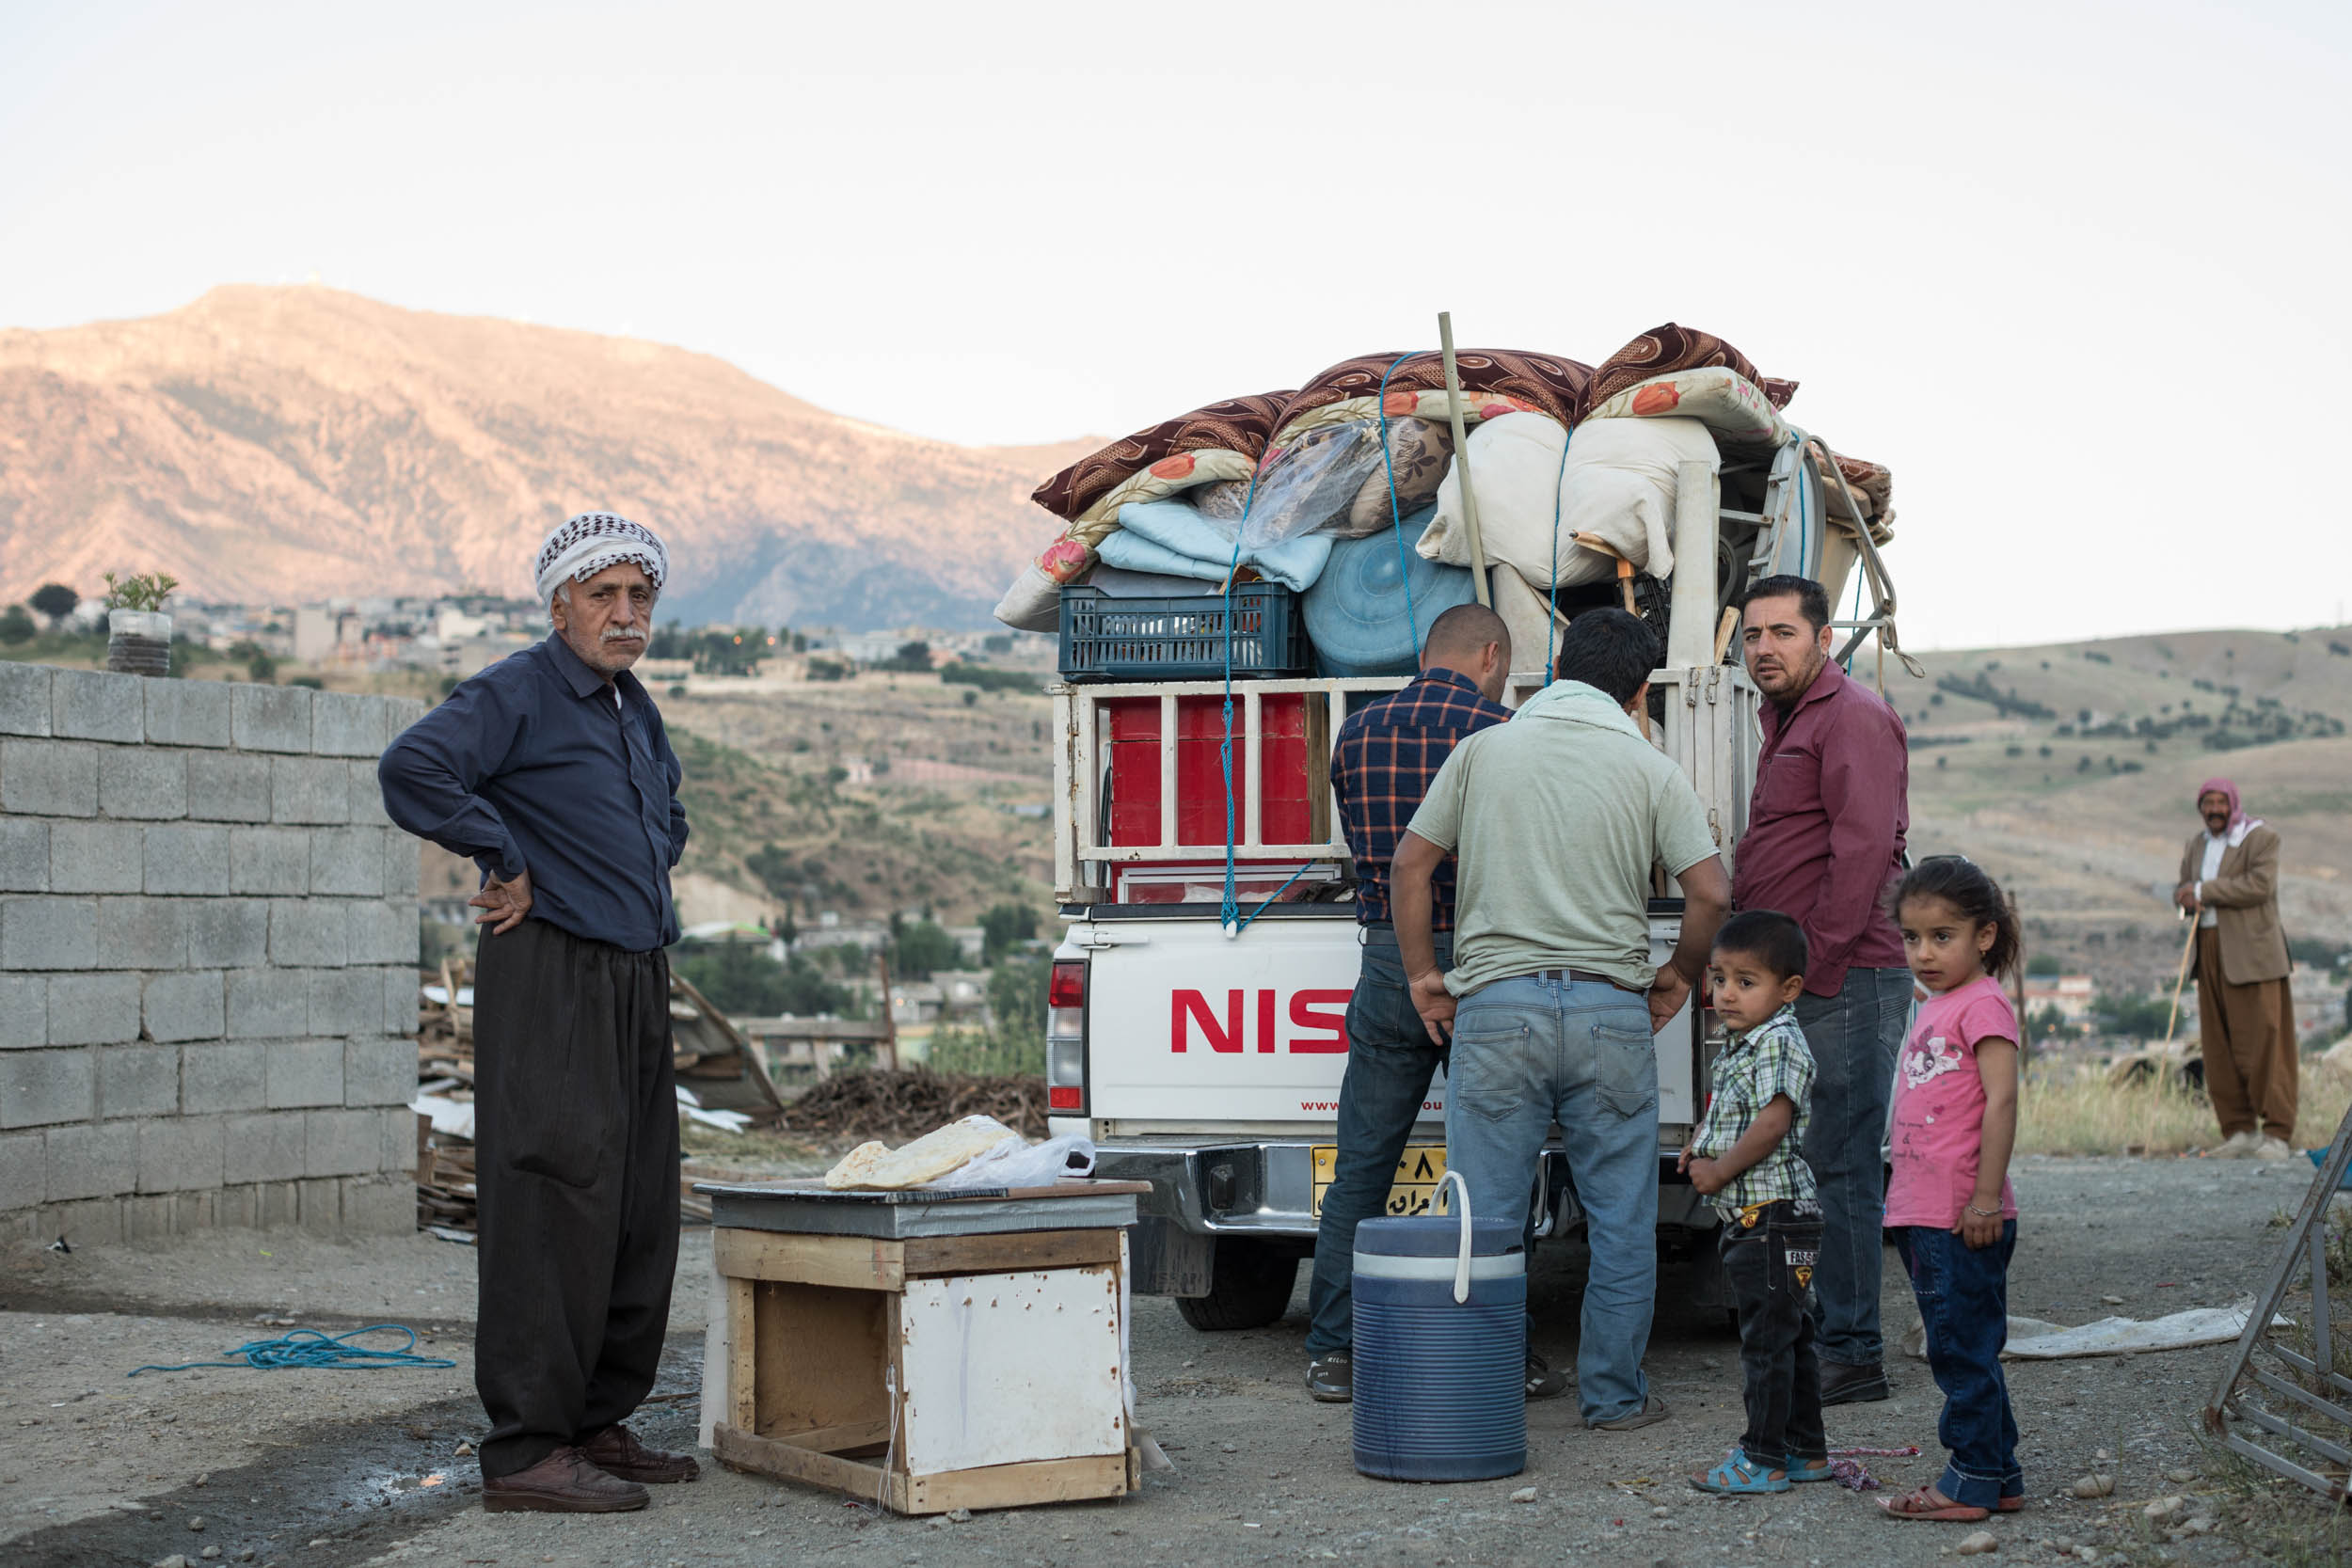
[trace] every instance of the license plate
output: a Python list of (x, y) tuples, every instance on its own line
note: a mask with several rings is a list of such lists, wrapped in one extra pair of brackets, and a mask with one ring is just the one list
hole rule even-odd
[[(1428, 1213), (1446, 1170), (1446, 1150), (1444, 1145), (1412, 1145), (1404, 1149), (1383, 1213), (1390, 1217), (1406, 1217)], [(1325, 1196), (1334, 1179), (1339, 1149), (1336, 1146), (1316, 1146), (1311, 1148), (1313, 1209), (1319, 1217)]]

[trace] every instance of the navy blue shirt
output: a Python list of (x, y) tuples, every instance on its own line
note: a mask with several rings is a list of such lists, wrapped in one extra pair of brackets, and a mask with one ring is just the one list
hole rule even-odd
[(625, 671), (610, 685), (556, 635), (487, 666), (396, 738), (380, 758), (379, 776), (387, 811), (400, 828), (468, 858), (503, 881), (529, 870), (533, 898), (531, 915), (578, 936), (635, 952), (667, 946), (680, 935), (668, 876), (681, 856), (689, 832), (677, 791), (683, 775), (656, 706), (641, 683)]
[[(1364, 924), (1391, 921), (1389, 875), (1399, 838), (1416, 813), (1434, 778), (1456, 745), (1470, 735), (1511, 719), (1510, 710), (1485, 697), (1470, 676), (1443, 667), (1422, 672), (1409, 685), (1350, 714), (1340, 726), (1331, 765), (1331, 783), (1338, 797), (1344, 835), (1356, 863), (1358, 919)], [(1453, 929), (1455, 888), (1455, 859), (1448, 854), (1433, 878), (1432, 928), (1445, 932)]]

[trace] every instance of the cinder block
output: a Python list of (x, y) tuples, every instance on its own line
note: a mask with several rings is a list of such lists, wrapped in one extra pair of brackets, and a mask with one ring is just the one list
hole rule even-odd
[(255, 967), (265, 961), (268, 911), (268, 903), (261, 899), (201, 899), (188, 902), (190, 968), (227, 968)]
[(376, 764), (373, 760), (353, 762), (346, 765), (348, 771), (348, 820), (355, 825), (383, 828), (392, 825), (385, 809)]
[(373, 757), (384, 749), (383, 711), (377, 699), (362, 694), (321, 691), (313, 695), (312, 750), (318, 756)]
[(185, 752), (147, 746), (105, 749), (99, 757), (101, 809), (107, 816), (125, 819), (173, 819), (186, 816), (188, 802), (188, 760)]
[[(304, 1113), (294, 1111), (256, 1115), (231, 1116), (227, 1119), (225, 1178), (230, 1182), (291, 1182), (303, 1176), (305, 1157)], [(268, 1225), (275, 1216), (282, 1223), (292, 1221), (294, 1196), (290, 1188), (275, 1195), (266, 1189), (260, 1193), (257, 1223)]]
[(144, 739), (143, 677), (130, 674), (57, 669), (53, 675), (52, 734), (60, 736), (135, 744)]
[(116, 1199), (122, 1211), (122, 1234), (125, 1244), (137, 1246), (167, 1241), (177, 1233), (178, 1208), (175, 1194), (167, 1192), (155, 1194), (133, 1194)]
[(272, 820), (281, 824), (340, 824), (349, 821), (349, 764), (335, 759), (302, 756), (272, 758)]
[(413, 897), (419, 893), (423, 842), (395, 829), (386, 834), (383, 879), (384, 895)]
[[(251, 1184), (223, 1186), (216, 1195), (208, 1195), (217, 1199), (217, 1224), (224, 1228), (252, 1228), (258, 1227), (260, 1220), (259, 1190)], [(226, 1138), (234, 1139), (231, 1132), (224, 1134)]]
[(0, 817), (0, 892), (48, 892), (51, 824), (39, 818)]
[(308, 1028), (312, 1035), (342, 1037), (358, 1034), (375, 1034), (379, 1029), (381, 990), (377, 972), (366, 969), (316, 969), (308, 971), (310, 989)]
[(385, 830), (361, 827), (324, 827), (311, 830), (310, 847), (310, 893), (373, 897), (382, 896), (383, 847)]
[(88, 1120), (94, 1109), (95, 1084), (92, 1053), (87, 1049), (18, 1050), (0, 1055), (0, 1128), (18, 1128)]
[(309, 891), (310, 848), (309, 833), (299, 828), (237, 828), (229, 830), (229, 892), (276, 895), (299, 895)]
[(180, 1112), (181, 1049), (175, 1045), (139, 1044), (113, 1046), (99, 1052), (99, 1096), (101, 1116), (109, 1120), (158, 1116), (168, 1117)]
[[(297, 1225), (299, 1211), (299, 1180), (293, 1179), (259, 1182), (256, 1189), (260, 1227), (266, 1229), (287, 1229)], [(301, 1155), (300, 1113), (290, 1113), (290, 1117), (294, 1123), (294, 1145), (297, 1170)]]
[(134, 1191), (137, 1181), (137, 1123), (127, 1121), (94, 1124), (88, 1123), (53, 1128), (46, 1133), (48, 1153), (47, 1199), (52, 1203), (114, 1196)]
[(90, 816), (97, 811), (97, 749), (90, 745), (58, 740), (11, 739), (0, 743), (0, 809), (9, 813), (56, 816)]
[[(267, 1047), (260, 1041), (215, 1041), (184, 1046), (181, 1057), (181, 1093), (183, 1109), (190, 1114), (262, 1110), (265, 1105), (265, 1069)], [(259, 1180), (255, 1177), (230, 1174), (229, 1180)]]
[(418, 964), (421, 945), (419, 911), (413, 900), (356, 900), (342, 904), (346, 923), (346, 949), (350, 964), (405, 964), (412, 967)]
[(240, 685), (232, 689), (232, 737), (235, 747), (245, 751), (280, 752), (308, 752), (311, 748), (312, 692), (310, 688)]
[(382, 1169), (402, 1172), (413, 1179), (418, 1165), (418, 1125), (422, 1119), (405, 1106), (381, 1111)]
[[(231, 970), (227, 973), (227, 1035), (233, 1038), (294, 1037), (305, 1033), (309, 1013), (309, 972), (262, 969)], [(333, 1099), (340, 1101), (340, 1090)]]
[(344, 1041), (343, 1102), (348, 1107), (378, 1109), (387, 1106), (405, 1107), (417, 1092), (418, 1049), (414, 1041), (404, 1037), (358, 1037)]
[(0, 899), (0, 968), (10, 971), (90, 969), (95, 966), (97, 946), (97, 901), (93, 898), (16, 896)]
[(50, 889), (58, 893), (138, 893), (143, 885), (143, 829), (136, 824), (107, 821), (61, 821), (51, 825)]
[(379, 1168), (381, 1148), (380, 1126), (375, 1113), (369, 1110), (313, 1110), (306, 1114), (306, 1174), (311, 1178), (371, 1174)]
[(151, 680), (143, 681), (146, 739), (151, 744), (192, 747), (225, 748), (231, 743), (230, 687), (225, 683), (182, 679)]
[(45, 1161), (43, 1133), (36, 1132), (0, 1135), (0, 1211), (24, 1210), (40, 1203), (43, 1200)]
[(22, 974), (0, 973), (0, 1050), (44, 1046), (47, 1042), (47, 977), (37, 973)]
[(13, 661), (0, 661), (0, 734), (43, 736), (51, 735), (53, 666)]
[(270, 781), (271, 758), (239, 752), (199, 753), (187, 754), (188, 816), (203, 820), (235, 822), (269, 822), (271, 816)]
[(270, 911), (269, 962), (279, 967), (342, 967), (346, 961), (347, 906), (340, 900), (306, 899), (273, 900)]
[(119, 1198), (101, 1197), (44, 1207), (38, 1214), (40, 1227), (35, 1240), (64, 1236), (73, 1247), (119, 1244), (122, 1238)]
[(389, 1180), (379, 1177), (344, 1179), (342, 1196), (342, 1232), (346, 1235), (392, 1235), (412, 1232), (418, 1227), (416, 1193), (413, 1182)]
[(223, 973), (217, 970), (150, 975), (145, 982), (143, 1003), (144, 1030), (148, 1038), (162, 1042), (217, 1039), (226, 1028), (226, 984)]
[(187, 951), (188, 902), (176, 899), (137, 896), (100, 898), (98, 966), (109, 969), (176, 970), (185, 966)]
[(273, 1109), (342, 1105), (343, 1100), (343, 1042), (339, 1039), (302, 1038), (268, 1040), (264, 1055), (264, 1104)]
[(330, 1236), (340, 1234), (342, 1227), (340, 1210), (341, 1181), (333, 1178), (305, 1179), (294, 1184), (297, 1190), (297, 1223), (301, 1229), (309, 1233)]
[(396, 697), (383, 698), (386, 706), (385, 747), (389, 746), (401, 733), (422, 718), (431, 705), (422, 699)]
[(173, 1235), (183, 1235), (194, 1231), (215, 1229), (219, 1223), (220, 1206), (218, 1188), (180, 1192), (174, 1196)]
[(413, 1037), (418, 1033), (421, 998), (418, 973), (414, 967), (385, 969), (380, 972), (384, 990), (384, 1027), (388, 1033)]
[(218, 895), (231, 892), (232, 853), (230, 841), (230, 828), (191, 822), (160, 823), (146, 829), (145, 891), (154, 895)]
[(140, 1025), (140, 977), (136, 974), (60, 974), (50, 978), (47, 1010), (49, 1043), (53, 1045), (112, 1044), (138, 1039)]
[(151, 1119), (139, 1124), (138, 1166), (138, 1191), (142, 1194), (177, 1192), (221, 1186), (225, 1165), (225, 1123), (221, 1117), (178, 1117)]

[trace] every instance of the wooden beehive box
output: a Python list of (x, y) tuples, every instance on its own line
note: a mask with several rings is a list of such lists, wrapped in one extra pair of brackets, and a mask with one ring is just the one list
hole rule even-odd
[[(1125, 1223), (1097, 1223), (1132, 1212), (1136, 1183), (1066, 1183), (1051, 1190), (829, 1203), (802, 1188), (760, 1205), (752, 1189), (706, 1184), (715, 1207), (714, 1261), (723, 1291), (724, 1393), (709, 1439), (715, 1456), (729, 1467), (823, 1486), (910, 1515), (1121, 1496), (1138, 1486), (1138, 1457), (1127, 1403)], [(869, 1235), (752, 1228), (743, 1219), (901, 1230), (947, 1227), (954, 1234)]]

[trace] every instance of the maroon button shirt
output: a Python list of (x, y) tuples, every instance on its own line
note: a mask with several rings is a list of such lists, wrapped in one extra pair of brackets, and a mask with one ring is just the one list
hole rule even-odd
[(1747, 830), (1737, 849), (1733, 901), (1739, 910), (1777, 910), (1798, 920), (1810, 946), (1805, 990), (1825, 997), (1840, 990), (1849, 968), (1901, 968), (1907, 963), (1899, 932), (1880, 906), (1886, 890), (1899, 874), (1907, 833), (1907, 736), (1900, 719), (1883, 700), (1848, 677), (1834, 662), (1827, 664), (1791, 708), (1766, 702), (1760, 714), (1764, 738)]

